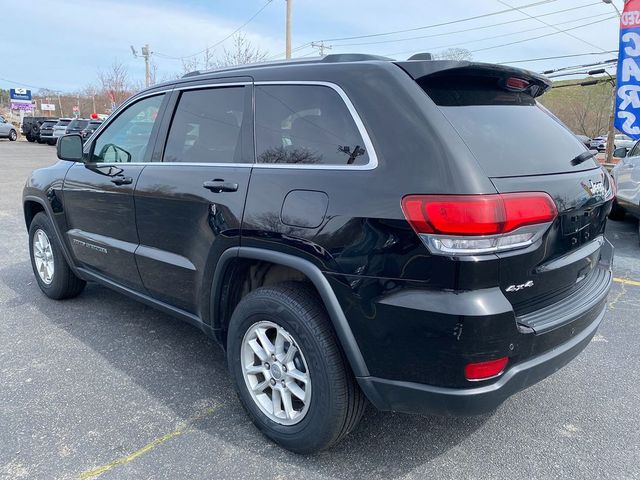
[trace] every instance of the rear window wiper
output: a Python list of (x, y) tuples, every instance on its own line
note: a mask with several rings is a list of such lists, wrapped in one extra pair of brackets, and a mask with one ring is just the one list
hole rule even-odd
[(572, 166), (576, 166), (582, 163), (591, 158), (595, 157), (594, 153), (590, 151), (585, 151), (575, 157), (571, 160), (571, 164)]

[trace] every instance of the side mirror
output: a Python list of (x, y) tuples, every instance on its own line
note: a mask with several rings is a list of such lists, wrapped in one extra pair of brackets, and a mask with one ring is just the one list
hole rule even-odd
[(79, 162), (83, 160), (83, 146), (82, 137), (78, 134), (68, 134), (60, 137), (57, 142), (57, 155), (59, 159), (68, 161)]
[(627, 156), (627, 149), (623, 147), (621, 147), (616, 149), (615, 149), (613, 153), (613, 156), (619, 158), (623, 158)]

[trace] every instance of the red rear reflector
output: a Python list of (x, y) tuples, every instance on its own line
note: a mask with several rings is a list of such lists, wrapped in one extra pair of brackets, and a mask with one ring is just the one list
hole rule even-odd
[(526, 80), (514, 77), (511, 77), (506, 80), (505, 85), (508, 89), (515, 91), (522, 91), (529, 87), (530, 83)]
[(534, 192), (530, 193), (515, 193), (480, 195), (410, 195), (402, 198), (402, 209), (407, 220), (418, 234), (425, 233), (467, 236), (504, 234), (523, 226), (549, 222), (554, 220), (557, 214), (556, 206), (550, 196), (543, 192)]
[(464, 369), (465, 377), (468, 380), (482, 380), (497, 376), (504, 370), (508, 362), (508, 356), (494, 360), (467, 364)]

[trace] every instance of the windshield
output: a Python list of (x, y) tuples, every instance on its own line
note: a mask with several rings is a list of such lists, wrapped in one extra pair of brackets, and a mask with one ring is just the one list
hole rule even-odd
[(450, 77), (442, 76), (438, 78), (427, 77), (419, 82), (421, 86), (441, 110), (474, 155), (489, 177), (499, 177), (546, 174), (585, 170), (597, 167), (595, 160), (590, 159), (577, 165), (571, 165), (571, 160), (585, 151), (584, 145), (552, 114), (536, 102), (534, 98), (523, 92), (510, 91), (500, 87), (500, 80), (493, 77)]

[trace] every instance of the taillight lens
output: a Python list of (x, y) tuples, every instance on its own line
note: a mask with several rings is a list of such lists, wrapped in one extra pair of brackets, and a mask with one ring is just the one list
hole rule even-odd
[(508, 357), (503, 357), (498, 359), (487, 361), (467, 364), (464, 369), (465, 379), (472, 381), (476, 381), (489, 379), (500, 375), (504, 370), (508, 362)]
[(543, 192), (479, 195), (410, 195), (403, 198), (402, 209), (407, 220), (433, 253), (448, 254), (480, 254), (522, 247), (530, 244), (540, 236), (557, 215), (557, 208), (549, 195)]

